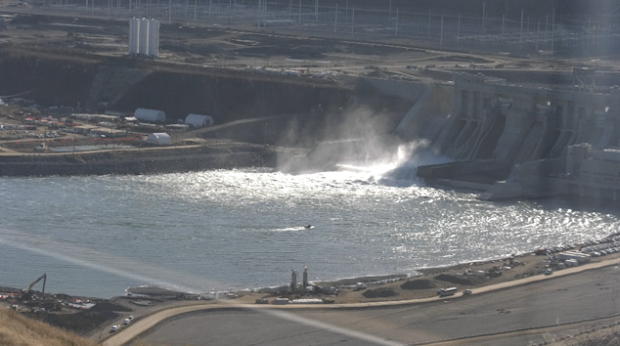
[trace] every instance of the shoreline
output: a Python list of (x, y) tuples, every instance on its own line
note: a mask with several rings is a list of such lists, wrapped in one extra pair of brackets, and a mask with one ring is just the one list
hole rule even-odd
[[(333, 311), (360, 310), (382, 308), (393, 308), (423, 304), (440, 303), (450, 302), (454, 299), (464, 299), (466, 295), (457, 295), (452, 297), (444, 297), (438, 296), (414, 299), (389, 301), (385, 300), (342, 304), (331, 304), (327, 305), (319, 304), (262, 305), (258, 305), (236, 300), (215, 302), (211, 304), (199, 304), (172, 307), (155, 311), (127, 329), (105, 338), (103, 342), (103, 346), (120, 346), (136, 338), (147, 334), (156, 329), (168, 320), (194, 313), (205, 313), (211, 311), (220, 311), (224, 309), (233, 309), (256, 310), (271, 309), (283, 311), (302, 311), (321, 310), (325, 312)], [(500, 283), (490, 284), (480, 288), (472, 290), (472, 294), (476, 295), (513, 289), (563, 277), (598, 270), (619, 264), (619, 255), (608, 259), (571, 268), (556, 275), (541, 275)]]
[[(453, 299), (463, 296), (463, 290), (469, 289), (475, 294), (524, 285), (529, 283), (617, 264), (620, 259), (620, 253), (614, 253), (604, 257), (594, 257), (591, 263), (561, 270), (555, 275), (542, 275), (548, 263), (547, 256), (537, 256), (532, 251), (512, 257), (467, 262), (451, 265), (420, 269), (420, 275), (394, 274), (365, 276), (312, 283), (322, 289), (310, 295), (287, 293), (282, 291), (268, 292), (255, 289), (218, 291), (223, 294), (212, 298), (202, 294), (192, 294), (150, 286), (142, 286), (143, 292), (132, 295), (117, 296), (107, 299), (46, 293), (46, 296), (71, 304), (77, 299), (93, 304), (92, 310), (66, 306), (61, 314), (65, 319), (60, 322), (53, 318), (55, 312), (47, 312), (42, 319), (55, 326), (71, 330), (83, 336), (100, 341), (109, 339), (107, 331), (113, 324), (122, 324), (123, 319), (131, 315), (139, 321), (167, 311), (196, 310), (227, 307), (296, 308), (346, 308), (389, 306), (396, 306)], [(463, 278), (464, 270), (474, 272), (493, 270), (502, 267), (502, 275), (468, 283), (440, 281), (446, 278)], [(326, 298), (335, 304), (299, 303), (276, 306), (271, 300), (267, 306), (262, 305), (262, 300), (280, 297), (297, 298), (314, 298)], [(437, 288), (458, 286), (458, 294), (445, 298), (437, 296)], [(614, 233), (590, 244), (604, 244), (620, 241), (620, 234)], [(23, 307), (21, 302), (19, 311), (35, 318), (34, 308)], [(18, 294), (22, 291), (16, 288), (0, 287), (0, 293), (11, 293)], [(386, 291), (397, 292), (392, 295), (384, 295), (366, 296), (371, 291), (377, 292)], [(421, 282), (430, 283), (428, 287), (407, 287)], [(5, 300), (0, 302), (0, 306), (14, 304)], [(505, 269), (507, 262), (516, 267)], [(102, 320), (98, 320), (96, 316), (107, 316)], [(41, 314), (36, 314), (38, 319), (42, 318)], [(362, 288), (358, 287), (358, 283), (362, 283)], [(272, 286), (281, 288), (289, 286)]]
[(22, 156), (0, 157), (0, 177), (36, 177), (59, 176), (120, 175), (159, 174), (199, 171), (214, 169), (226, 169), (264, 166), (275, 167), (276, 155), (275, 151), (252, 147), (219, 148), (217, 149), (204, 147), (178, 148), (171, 148), (163, 150), (130, 150), (53, 155), (43, 156)]
[[(513, 254), (476, 260), (471, 260), (450, 264), (427, 267), (420, 267), (412, 269), (411, 273), (402, 273), (372, 274), (317, 281), (310, 280), (309, 283), (315, 285), (324, 285), (339, 287), (353, 286), (358, 283), (363, 283), (369, 285), (383, 285), (433, 275), (465, 269), (471, 267), (488, 266), (512, 259), (523, 258), (527, 258), (534, 255), (535, 250)], [(270, 289), (288, 286), (288, 284), (271, 285), (251, 288), (237, 288), (223, 289), (206, 292), (192, 292), (176, 290), (166, 287), (147, 284), (136, 286), (129, 286), (124, 289), (125, 294), (105, 298), (80, 294), (66, 294), (62, 292), (52, 293), (45, 294), (51, 294), (98, 300), (111, 300), (121, 297), (132, 297), (126, 293), (132, 293), (139, 296), (171, 296), (176, 295), (199, 296), (203, 299), (212, 300), (205, 296), (211, 293), (264, 293)], [(3, 286), (0, 283), (0, 293), (18, 293), (24, 290), (15, 287)], [(614, 236), (620, 236), (620, 233), (614, 233), (593, 242), (600, 243)], [(546, 256), (536, 256), (536, 258), (546, 259)], [(620, 252), (616, 255), (620, 260)], [(576, 247), (581, 246), (578, 244), (571, 247)], [(610, 257), (601, 257), (601, 259), (606, 259)], [(35, 289), (33, 292), (40, 292)], [(302, 277), (298, 273), (298, 278)]]

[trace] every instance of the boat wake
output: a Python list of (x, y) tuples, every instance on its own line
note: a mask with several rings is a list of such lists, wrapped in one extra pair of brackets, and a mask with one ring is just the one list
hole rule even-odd
[(313, 229), (316, 227), (312, 226), (309, 225), (307, 226), (290, 227), (284, 228), (280, 228), (272, 229), (269, 231), (278, 233), (283, 232), (299, 232)]

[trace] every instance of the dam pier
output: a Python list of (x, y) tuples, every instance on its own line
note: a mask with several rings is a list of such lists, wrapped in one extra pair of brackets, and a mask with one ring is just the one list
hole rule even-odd
[(603, 87), (586, 87), (562, 85), (522, 85), (510, 83), (502, 79), (466, 74), (456, 74), (454, 80), (452, 106), (449, 115), (440, 116), (442, 122), (440, 131), (417, 130), (426, 134), (436, 152), (456, 160), (456, 162), (418, 167), (418, 175), (428, 181), (448, 186), (473, 189), (483, 191), (479, 198), (487, 200), (510, 198), (536, 198), (562, 194), (618, 200), (617, 184), (620, 180), (620, 112), (620, 90), (617, 86)]

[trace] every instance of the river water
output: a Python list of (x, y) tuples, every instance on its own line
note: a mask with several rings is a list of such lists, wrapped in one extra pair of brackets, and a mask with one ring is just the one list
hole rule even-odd
[(24, 288), (44, 272), (48, 275), (47, 292), (107, 297), (123, 294), (125, 287), (144, 284), (159, 285), (197, 292), (236, 288), (251, 288), (288, 283), (291, 269), (301, 271), (308, 264), (310, 280), (323, 280), (376, 274), (413, 273), (416, 268), (489, 258), (532, 250), (538, 247), (578, 242), (616, 232), (620, 223), (618, 209), (597, 207), (576, 209), (562, 199), (531, 201), (490, 202), (478, 201), (472, 193), (448, 191), (428, 187), (414, 178), (413, 169), (386, 172), (386, 168), (357, 168), (342, 171), (300, 175), (283, 174), (267, 168), (211, 171), (192, 173), (131, 176), (52, 177), (42, 178), (0, 178), (0, 285)]

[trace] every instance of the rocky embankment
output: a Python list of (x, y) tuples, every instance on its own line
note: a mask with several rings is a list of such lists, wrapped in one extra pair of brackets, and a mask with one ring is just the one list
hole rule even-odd
[(275, 153), (268, 150), (250, 148), (246, 149), (242, 148), (235, 150), (216, 150), (204, 148), (195, 148), (161, 151), (128, 151), (69, 155), (39, 156), (26, 156), (4, 157), (0, 159), (0, 176), (9, 176), (96, 175), (119, 174), (146, 174), (196, 171), (212, 169), (225, 169), (247, 167), (273, 166), (275, 162)]

